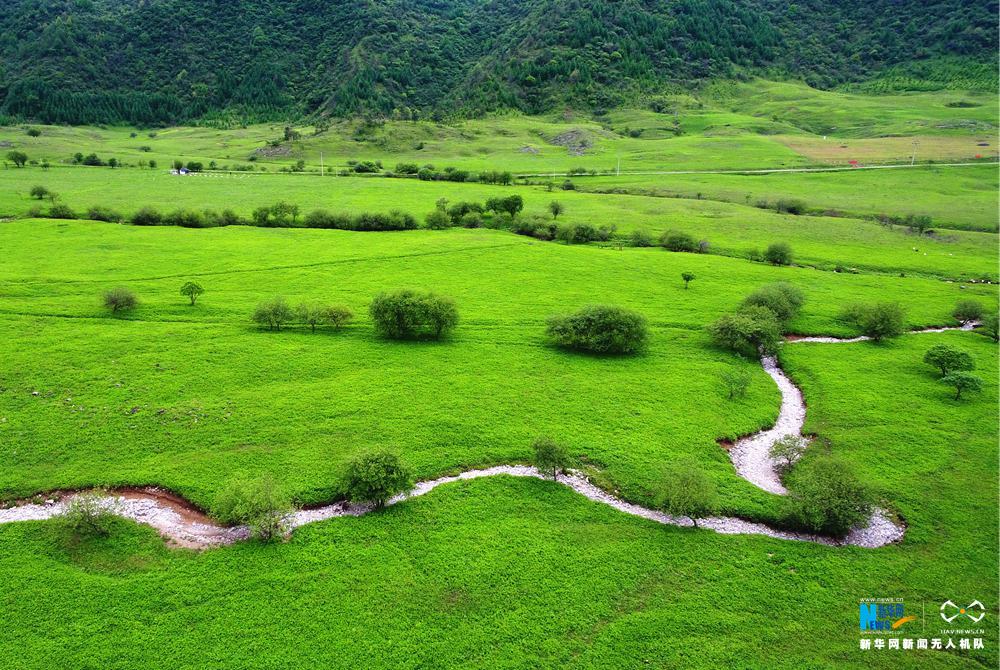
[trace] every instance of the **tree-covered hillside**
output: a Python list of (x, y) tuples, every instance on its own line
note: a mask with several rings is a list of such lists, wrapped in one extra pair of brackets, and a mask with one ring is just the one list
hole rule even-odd
[(800, 77), (820, 88), (868, 80), (893, 67), (931, 68), (940, 60), (982, 70), (997, 50), (996, 3), (970, 0), (732, 0), (344, 0), (8, 0), (0, 4), (0, 95), (6, 115), (46, 122), (87, 123), (105, 122), (166, 123), (205, 118), (263, 119), (320, 113), (389, 115), (400, 118), (513, 109), (536, 113), (565, 106), (603, 108), (662, 92), (688, 88), (708, 78), (731, 78), (753, 73)]

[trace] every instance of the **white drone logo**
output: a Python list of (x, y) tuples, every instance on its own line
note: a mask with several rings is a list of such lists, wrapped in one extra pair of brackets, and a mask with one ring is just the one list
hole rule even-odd
[[(985, 607), (980, 601), (976, 600), (965, 607), (960, 607), (954, 604), (952, 601), (948, 600), (941, 605), (940, 610), (940, 615), (942, 619), (949, 623), (953, 622), (957, 618), (961, 616), (966, 616), (974, 623), (978, 623), (985, 615)], [(945, 612), (949, 609), (954, 612), (949, 616)], [(972, 613), (977, 611), (978, 615)]]

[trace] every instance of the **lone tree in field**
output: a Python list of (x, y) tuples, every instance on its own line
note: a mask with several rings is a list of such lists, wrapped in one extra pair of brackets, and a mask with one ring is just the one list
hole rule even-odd
[(394, 339), (411, 339), (422, 338), (439, 339), (452, 330), (458, 323), (458, 313), (454, 301), (446, 297), (427, 292), (419, 292), (411, 290), (400, 290), (393, 292), (380, 294), (373, 299), (369, 309), (376, 331), (383, 336)]
[(982, 318), (983, 312), (983, 307), (981, 303), (975, 300), (967, 299), (958, 302), (953, 312), (954, 318), (963, 324), (967, 324), (977, 322)]
[(262, 326), (266, 326), (268, 329), (280, 331), (281, 326), (289, 322), (293, 319), (294, 315), (293, 311), (283, 297), (278, 296), (267, 301), (260, 303), (252, 314), (252, 320)]
[(769, 455), (776, 462), (777, 468), (781, 473), (785, 473), (789, 471), (794, 464), (804, 453), (808, 444), (806, 440), (799, 436), (790, 434), (784, 436), (773, 443), (769, 449)]
[(28, 160), (28, 156), (23, 152), (15, 150), (7, 152), (6, 158), (10, 161), (18, 168), (24, 167)]
[(1000, 317), (996, 314), (992, 314), (985, 316), (982, 320), (982, 331), (987, 335), (995, 342), (1000, 342)]
[(681, 463), (668, 470), (664, 478), (659, 499), (659, 506), (669, 515), (675, 517), (688, 517), (696, 528), (698, 527), (698, 518), (708, 516), (714, 513), (718, 506), (718, 497), (714, 483), (694, 463)]
[(45, 186), (37, 185), (32, 187), (30, 191), (30, 196), (36, 199), (41, 200), (47, 197), (50, 192)]
[(962, 393), (967, 391), (972, 392), (980, 391), (983, 386), (983, 380), (978, 376), (966, 371), (956, 371), (942, 377), (941, 381), (955, 388), (956, 390), (955, 400), (961, 399)]
[(843, 320), (853, 324), (859, 328), (863, 334), (869, 337), (876, 342), (902, 335), (905, 331), (905, 312), (898, 303), (878, 303), (867, 305), (857, 305), (846, 308), (842, 316)]
[(854, 527), (868, 520), (872, 510), (872, 497), (868, 489), (861, 484), (847, 465), (831, 458), (822, 458), (810, 462), (803, 467), (797, 468), (790, 484), (789, 506), (793, 517), (808, 530), (837, 537), (843, 537)]
[(557, 201), (553, 201), (549, 203), (548, 208), (554, 220), (565, 211), (564, 205)]
[(570, 467), (570, 458), (565, 448), (561, 445), (548, 438), (539, 438), (533, 444), (535, 466), (540, 471), (551, 476), (553, 480), (557, 480), (559, 474)]
[(753, 305), (741, 308), (737, 313), (720, 317), (717, 321), (708, 326), (708, 332), (717, 345), (754, 358), (759, 354), (769, 355), (775, 353), (781, 340), (780, 325), (773, 312), (765, 307)]
[(773, 265), (784, 266), (790, 265), (793, 259), (792, 248), (786, 243), (785, 242), (774, 243), (768, 246), (764, 253), (764, 260)]
[(681, 277), (684, 282), (684, 287), (687, 291), (690, 282), (696, 278), (695, 274), (688, 272), (682, 272)]
[(782, 325), (797, 315), (805, 301), (804, 295), (797, 287), (786, 282), (771, 283), (760, 287), (747, 296), (742, 303), (743, 308), (754, 306), (763, 307), (771, 311)]
[(923, 359), (924, 362), (940, 369), (942, 377), (946, 376), (953, 372), (970, 371), (975, 369), (975, 363), (972, 357), (968, 352), (953, 346), (945, 344), (936, 344), (927, 351)]
[(631, 354), (644, 350), (648, 337), (646, 321), (640, 314), (615, 306), (596, 305), (585, 307), (574, 314), (549, 317), (546, 334), (553, 342), (562, 347), (600, 354)]
[(723, 387), (727, 393), (728, 400), (732, 400), (745, 397), (751, 381), (751, 374), (749, 370), (744, 367), (733, 367), (724, 371), (720, 377)]
[(204, 293), (204, 290), (202, 286), (196, 282), (188, 281), (180, 288), (180, 294), (189, 298), (191, 307), (195, 305), (198, 297)]
[(256, 480), (235, 480), (230, 482), (219, 494), (212, 509), (213, 516), (223, 523), (233, 525), (245, 525), (249, 527), (253, 538), (266, 542), (281, 537), (287, 532), (289, 518), (292, 508), (289, 498), (280, 491), (272, 477), (267, 476)]
[(387, 501), (395, 495), (407, 491), (412, 485), (412, 479), (409, 471), (401, 463), (398, 456), (390, 452), (382, 451), (357, 456), (348, 464), (344, 477), (344, 486), (348, 499), (354, 502), (369, 503), (378, 509), (384, 507)]
[(114, 314), (130, 311), (136, 307), (138, 303), (136, 295), (129, 289), (125, 287), (116, 287), (104, 292), (103, 297), (103, 304), (107, 308)]

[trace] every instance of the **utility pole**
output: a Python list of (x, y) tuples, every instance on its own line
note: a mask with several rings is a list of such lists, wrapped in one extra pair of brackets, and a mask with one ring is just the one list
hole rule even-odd
[(320, 155), (321, 173), (321, 177), (324, 176), (323, 153), (321, 151)]
[(917, 148), (919, 145), (919, 140), (914, 139), (912, 143), (913, 149), (911, 157), (911, 166), (913, 166), (915, 162), (915, 159)]
[(620, 157), (617, 159), (616, 176), (620, 176)]

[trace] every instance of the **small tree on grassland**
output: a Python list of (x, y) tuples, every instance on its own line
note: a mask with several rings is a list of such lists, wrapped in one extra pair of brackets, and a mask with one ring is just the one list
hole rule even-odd
[(743, 366), (732, 367), (724, 371), (721, 375), (722, 384), (727, 394), (729, 400), (745, 397), (751, 381), (751, 372)]
[(984, 317), (982, 321), (982, 331), (987, 335), (995, 342), (1000, 342), (1000, 317), (996, 314), (991, 314)]
[(339, 305), (327, 305), (323, 311), (323, 321), (332, 327), (337, 331), (342, 328), (353, 319), (354, 314), (349, 308)]
[(566, 210), (563, 204), (557, 201), (553, 201), (549, 203), (548, 208), (554, 220)]
[(203, 294), (204, 290), (202, 286), (196, 282), (188, 281), (180, 288), (180, 294), (188, 297), (190, 301), (190, 305), (194, 306), (199, 296)]
[(797, 435), (788, 434), (775, 441), (769, 449), (770, 456), (776, 463), (778, 470), (783, 473), (788, 472), (794, 464), (804, 453), (808, 444), (805, 439)]
[(212, 509), (213, 515), (222, 523), (247, 525), (250, 529), (252, 538), (267, 541), (283, 536), (288, 529), (288, 518), (292, 509), (290, 500), (280, 492), (273, 478), (267, 476), (254, 480), (233, 480), (219, 494)]
[(842, 315), (842, 319), (857, 326), (863, 334), (869, 337), (876, 342), (901, 335), (905, 332), (905, 312), (898, 303), (877, 303), (865, 305), (855, 305), (847, 308)]
[(31, 188), (30, 193), (31, 197), (39, 200), (43, 199), (49, 195), (49, 190), (45, 186), (37, 185)]
[(942, 377), (941, 381), (955, 388), (956, 392), (955, 399), (959, 400), (964, 392), (968, 391), (973, 392), (982, 390), (983, 384), (983, 380), (978, 376), (966, 371), (956, 371)]
[(664, 477), (661, 491), (658, 497), (658, 504), (669, 516), (690, 518), (696, 528), (698, 518), (713, 514), (718, 506), (718, 498), (715, 485), (694, 463), (681, 463), (668, 470)]
[(766, 355), (775, 353), (781, 340), (780, 327), (778, 321), (771, 310), (758, 306), (750, 306), (742, 309), (736, 314), (724, 315), (708, 327), (709, 334), (718, 345), (749, 356), (755, 356), (762, 352)]
[(786, 282), (778, 282), (759, 287), (745, 298), (742, 303), (742, 307), (755, 306), (764, 307), (770, 310), (780, 323), (785, 323), (797, 315), (805, 301), (804, 294), (795, 286)]
[(630, 354), (639, 352), (645, 347), (648, 337), (646, 322), (644, 318), (637, 313), (615, 306), (595, 305), (585, 307), (573, 314), (553, 316), (548, 319), (546, 334), (559, 346), (599, 354)]
[(348, 464), (344, 477), (344, 486), (348, 499), (354, 502), (372, 503), (376, 508), (383, 508), (387, 501), (395, 495), (407, 491), (412, 485), (412, 479), (409, 471), (402, 464), (397, 456), (390, 452), (382, 451), (357, 456)]
[(103, 297), (103, 305), (115, 314), (132, 310), (137, 306), (138, 302), (136, 295), (129, 289), (125, 287), (116, 287), (104, 292)]
[(983, 313), (983, 306), (979, 301), (967, 299), (958, 302), (953, 312), (954, 318), (964, 324), (975, 322), (981, 320)]
[(793, 259), (793, 255), (791, 247), (786, 243), (780, 242), (769, 245), (765, 251), (763, 257), (765, 261), (774, 265), (786, 266), (791, 264)]
[(535, 466), (540, 471), (551, 476), (553, 480), (557, 480), (559, 473), (565, 471), (570, 466), (570, 458), (566, 449), (561, 445), (548, 438), (538, 438), (533, 444)]
[(293, 311), (283, 297), (277, 296), (270, 300), (260, 303), (252, 314), (252, 320), (262, 326), (265, 326), (272, 330), (280, 330), (281, 326), (291, 321), (294, 316)]
[(809, 530), (838, 537), (845, 535), (853, 528), (869, 518), (873, 506), (871, 493), (860, 482), (845, 463), (829, 458), (820, 458), (797, 467), (790, 485), (789, 505), (792, 516)]
[(684, 288), (688, 289), (690, 282), (696, 278), (695, 274), (688, 272), (682, 272), (681, 277), (684, 282)]
[(17, 168), (21, 168), (28, 162), (28, 156), (23, 152), (14, 150), (8, 152), (6, 156)]
[(942, 377), (952, 372), (963, 371), (972, 371), (975, 367), (975, 363), (972, 357), (968, 352), (953, 346), (945, 344), (935, 344), (925, 354), (923, 361), (940, 369)]
[(108, 536), (111, 531), (112, 517), (117, 507), (114, 503), (93, 492), (85, 492), (74, 495), (67, 503), (64, 510), (58, 517), (61, 526), (72, 534), (75, 538), (80, 539)]

